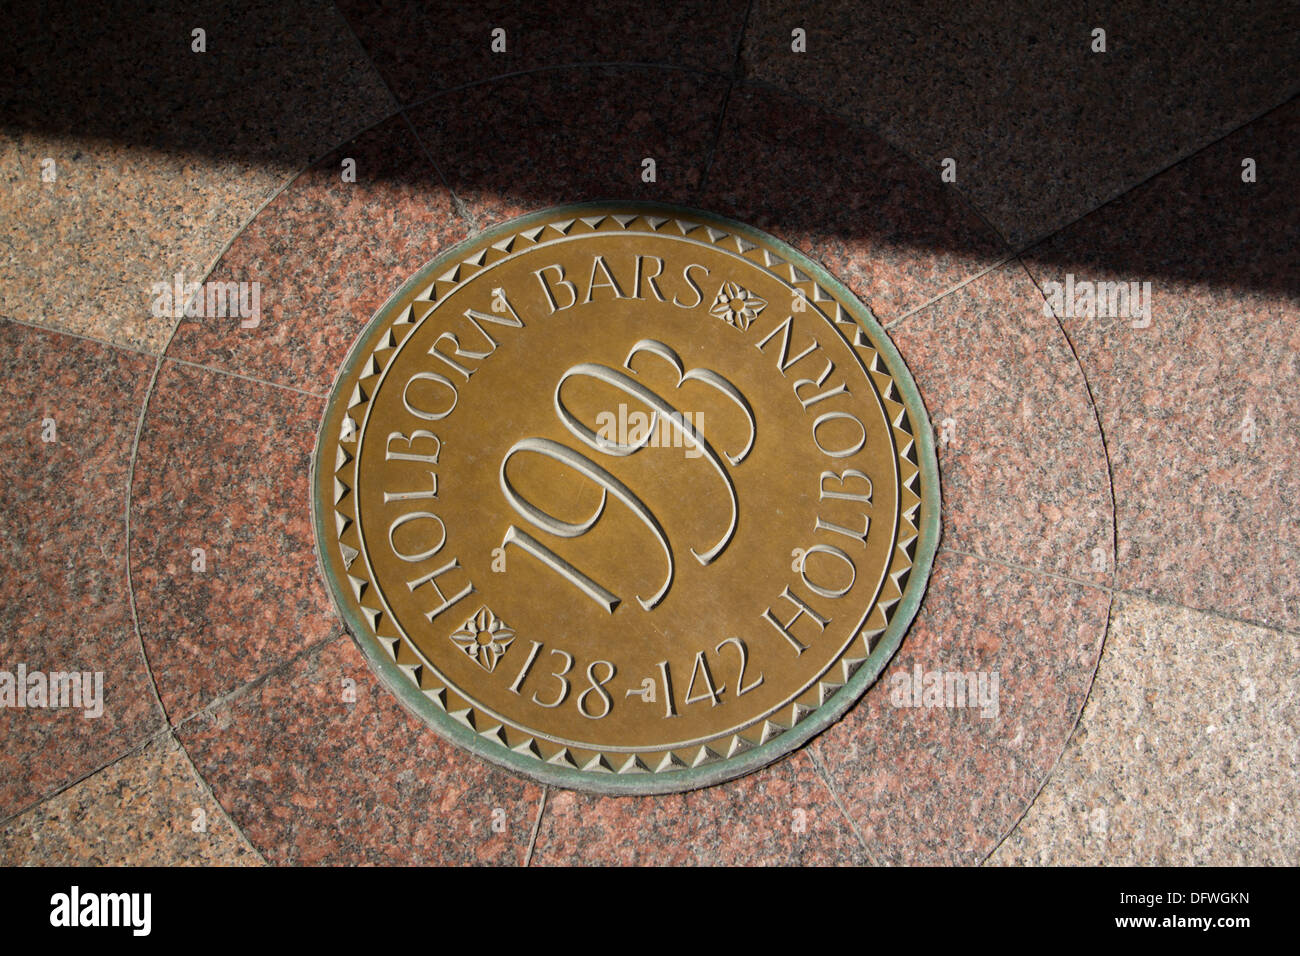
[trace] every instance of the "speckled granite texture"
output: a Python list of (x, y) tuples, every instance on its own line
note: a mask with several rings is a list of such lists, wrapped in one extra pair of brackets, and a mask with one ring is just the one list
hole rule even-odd
[[(454, 213), (451, 197), (423, 150), (401, 118), (390, 118), (344, 145), (294, 179), (236, 239), (211, 275), (214, 282), (260, 283), (260, 313), (256, 324), (239, 318), (188, 318), (180, 321), (167, 356), (302, 390), (326, 393), (354, 338), (376, 310), (406, 278), (440, 251), (468, 236), (469, 224)], [(355, 182), (344, 179), (345, 173), (355, 173)]]
[(553, 0), (544, 4), (517, 3), (510, 0), (487, 0), (469, 6), (450, 0), (400, 0), (380, 5), (356, 0), (343, 0), (337, 6), (352, 25), (401, 104), (415, 103), (436, 93), (508, 74), (575, 64), (611, 62), (662, 64), (722, 74), (730, 73), (747, 5), (743, 0), (684, 0), (670, 4), (648, 4), (632, 0)]
[[(1104, 634), (1109, 595), (1102, 591), (941, 551), (923, 605), (898, 655), (857, 706), (811, 744), (868, 847), (881, 863), (938, 864), (979, 863), (1009, 830), (1047, 777), (1083, 704)], [(997, 708), (900, 707), (892, 692), (898, 673), (914, 673), (920, 671), (997, 674)]]
[[(0, 39), (0, 381), (9, 418), (0, 436), (0, 550), (12, 573), (0, 585), (0, 668), (74, 666), (105, 673), (105, 716), (32, 709), (0, 711), (0, 861), (19, 863), (819, 864), (1297, 863), (1297, 663), (1297, 266), (1295, 54), (1300, 32), (1268, 7), (1153, 7), (1140, 19), (1115, 11), (786, 3), (681, 4), (661, 17), (632, 2), (522, 9), (492, 0), (466, 11), (441, 5), (156, 4), (141, 23), (117, 0), (73, 20), (52, 6), (47, 31)], [(329, 602), (313, 551), (306, 482), (316, 427), (338, 364), (374, 310), (413, 271), (453, 243), (519, 213), (596, 198), (649, 199), (704, 207), (769, 231), (821, 262), (873, 308), (909, 365), (937, 430), (945, 528), (928, 594), (898, 655), (855, 708), (804, 748), (746, 778), (687, 795), (612, 799), (540, 787), (446, 745), (378, 684)], [(150, 285), (183, 270), (187, 280), (259, 283), (259, 320), (150, 314)], [(995, 708), (902, 707), (890, 688), (915, 669), (997, 675)], [(1151, 282), (1151, 317), (1078, 315), (1050, 293), (1065, 280)], [(1093, 26), (1107, 28), (1108, 53), (1088, 50)], [(808, 53), (789, 51), (793, 27), (807, 29)], [(39, 68), (57, 58), (82, 64), (80, 74)], [(196, 26), (207, 30), (207, 54), (188, 50)], [(956, 183), (939, 178), (945, 156), (958, 158)]]
[(317, 572), (308, 508), (308, 468), (323, 401), (296, 392), (166, 361), (157, 380), (141, 434), (132, 499), (132, 571), (140, 633), (169, 719), (175, 724), (220, 696), (233, 691), (304, 648), (337, 632), (338, 624)]
[(1050, 782), (1018, 828), (992, 856), (995, 864), (1238, 865), (1296, 865), (1300, 860), (1300, 830), (1296, 814), (1300, 780), (1296, 730), (1300, 704), (1300, 648), (1292, 636), (1138, 598), (1120, 598), (1116, 606), (1104, 655), (1080, 728), (1071, 739)]
[(567, 791), (552, 791), (531, 862), (536, 865), (865, 865), (874, 862), (867, 848), (857, 838), (807, 752), (800, 751), (751, 776), (702, 791), (658, 797), (623, 798), (601, 797)]
[[(1039, 282), (1150, 282), (1150, 318), (1138, 318), (1066, 315), (1061, 320), (1090, 382), (1109, 448), (1114, 484), (1120, 586), (1201, 609), (1293, 630), (1300, 626), (1300, 472), (1295, 463), (1300, 439), (1300, 221), (1293, 186), (1300, 169), (1294, 145), (1300, 132), (1300, 103), (1292, 102), (1069, 228), (1029, 254), (1026, 266)], [(1242, 182), (1242, 157), (1257, 161), (1258, 182)]]
[(180, 728), (180, 739), (221, 803), (270, 862), (280, 864), (519, 864), (524, 862), (541, 802), (542, 787), (505, 773), (442, 741), (408, 713), (376, 680), (350, 638), (343, 636), (293, 657), (266, 677)]
[[(126, 0), (90, 4), (53, 0), (0, 38), (0, 308), (1, 315), (157, 353), (164, 347), (176, 316), (154, 315), (152, 286), (182, 272), (188, 282), (201, 282), (231, 237), (281, 185), (307, 162), (391, 111), (393, 101), (345, 22), (329, 5), (271, 0), (189, 3), (170, 0), (145, 6)], [(194, 29), (205, 30), (205, 53), (194, 52)], [(45, 159), (53, 160), (54, 181), (44, 181)]]
[(731, 93), (720, 125), (701, 205), (777, 234), (829, 269), (887, 324), (997, 263), (1009, 250), (964, 201), (871, 131), (803, 98), (768, 88), (739, 84)]
[[(1066, 2), (951, 5), (943, 2), (755, 0), (743, 50), (748, 75), (796, 91), (880, 131), (937, 180), (945, 158), (956, 160), (956, 190), (970, 199), (1009, 242), (1018, 246), (1060, 228), (1293, 95), (1300, 89), (1295, 71), (1280, 66), (1300, 59), (1300, 37), (1292, 10), (1277, 4), (1220, 3), (1215, 0), (1092, 7)], [(806, 53), (792, 52), (792, 30), (806, 30)], [(1105, 30), (1105, 53), (1093, 52), (1095, 29)]]
[[(728, 89), (725, 80), (692, 72), (635, 67), (601, 68), (576, 67), (503, 78), (442, 94), (408, 112), (412, 122), (476, 225), (481, 228), (527, 212), (562, 203), (611, 198), (640, 199), (689, 204), (697, 195), (707, 164), (715, 119)], [(644, 180), (645, 159), (654, 159), (654, 182)]]
[(131, 865), (172, 866), (183, 865), (220, 866), (257, 865), (262, 861), (244, 837), (234, 828), (209, 793), (178, 744), (169, 735), (155, 741), (0, 827), (0, 865), (116, 866)]
[[(0, 320), (0, 388), (5, 412), (0, 431), (0, 557), (7, 572), (0, 579), (0, 668), (16, 680), (21, 666), (29, 676), (76, 672), (85, 675), (81, 707), (73, 706), (73, 690), (55, 707), (4, 708), (0, 713), (4, 744), (0, 751), (0, 819), (7, 818), (129, 752), (162, 726), (162, 717), (133, 628), (126, 568), (126, 531), (123, 515), (129, 484), (135, 423), (155, 362), (142, 355)], [(49, 703), (43, 693), (33, 704)]]
[[(42, 132), (0, 130), (0, 174), (6, 187), (0, 192), (0, 315), (157, 354), (177, 320), (174, 314), (155, 314), (155, 283), (173, 283), (179, 273), (185, 283), (201, 282), (228, 238), (245, 222), (288, 174), (287, 168), (261, 166), (243, 160), (164, 154), (132, 145), (98, 141), (56, 139)], [(55, 182), (40, 181), (43, 160), (54, 160)]]
[(1052, 318), (1043, 316), (1043, 297), (1018, 262), (997, 268), (890, 328), (890, 334), (906, 360), (925, 398), (936, 431), (944, 498), (944, 547), (1107, 586), (1113, 581), (1113, 519), (1105, 451), (1085, 381), (1065, 336)]

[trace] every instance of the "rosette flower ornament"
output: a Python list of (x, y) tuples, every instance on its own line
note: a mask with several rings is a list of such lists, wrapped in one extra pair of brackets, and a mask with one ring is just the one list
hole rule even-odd
[(502, 621), (485, 605), (462, 624), (460, 628), (450, 636), (452, 641), (472, 659), (487, 671), (491, 673), (514, 639), (516, 633)]
[(743, 332), (747, 330), (768, 303), (735, 282), (725, 282), (721, 287), (710, 309), (711, 314)]

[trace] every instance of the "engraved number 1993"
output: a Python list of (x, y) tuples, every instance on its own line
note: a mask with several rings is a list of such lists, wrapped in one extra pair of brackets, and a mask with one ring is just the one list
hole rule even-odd
[[(645, 449), (661, 420), (677, 432), (717, 473), (730, 508), (728, 524), (717, 540), (703, 550), (690, 549), (701, 565), (708, 565), (727, 549), (738, 525), (738, 503), (734, 484), (727, 466), (739, 465), (752, 451), (757, 429), (751, 404), (729, 380), (709, 369), (685, 370), (679, 355), (668, 346), (655, 340), (641, 340), (631, 349), (621, 369), (585, 362), (570, 368), (560, 379), (555, 392), (555, 406), (562, 424), (587, 447), (610, 457), (623, 458)], [(589, 532), (600, 521), (611, 496), (619, 501), (646, 527), (662, 552), (667, 566), (662, 583), (650, 597), (636, 597), (647, 612), (663, 601), (671, 586), (676, 568), (673, 550), (661, 522), (629, 487), (589, 456), (551, 439), (533, 437), (517, 441), (504, 456), (499, 474), (503, 494), (516, 513), (534, 527), (556, 538), (577, 538)], [(639, 355), (653, 356), (669, 364), (678, 375), (677, 388), (688, 381), (697, 381), (719, 392), (744, 412), (749, 428), (748, 440), (737, 453), (720, 455), (677, 407), (634, 377), (633, 361)], [(528, 501), (511, 483), (507, 469), (512, 459), (528, 452), (562, 464), (595, 484), (600, 489), (600, 502), (589, 516), (578, 522), (565, 522)], [(575, 417), (562, 400), (563, 386), (570, 378), (588, 378), (615, 388), (652, 409), (651, 425), (638, 443), (619, 443), (597, 434)], [(502, 547), (513, 545), (528, 553), (612, 614), (622, 599), (520, 527), (512, 525), (506, 530)]]

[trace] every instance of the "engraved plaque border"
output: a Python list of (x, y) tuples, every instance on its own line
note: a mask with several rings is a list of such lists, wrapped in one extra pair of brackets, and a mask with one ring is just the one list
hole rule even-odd
[[(525, 777), (551, 786), (614, 795), (673, 793), (706, 787), (748, 774), (793, 751), (841, 718), (875, 681), (899, 647), (925, 593), (940, 535), (940, 488), (933, 433), (925, 406), (905, 363), (870, 310), (825, 269), (789, 245), (760, 230), (707, 211), (650, 202), (609, 200), (553, 207), (496, 225), (450, 248), (425, 264), (385, 301), (358, 336), (332, 384), (311, 460), (312, 518), (318, 562), (335, 606), (371, 669), (408, 710), (450, 742)], [(534, 748), (511, 749), (502, 728), (476, 727), (473, 707), (458, 707), (455, 688), (420, 689), (418, 667), (399, 663), (401, 636), (383, 635), (362, 606), (359, 579), (349, 574), (338, 548), (347, 522), (335, 507), (348, 492), (336, 476), (345, 450), (337, 434), (350, 409), (369, 400), (358, 388), (343, 393), (338, 385), (356, 377), (366, 363), (374, 363), (377, 346), (404, 317), (396, 314), (402, 302), (423, 290), (437, 301), (471, 275), (467, 258), (515, 244), (519, 237), (586, 227), (593, 232), (613, 218), (623, 227), (657, 220), (684, 235), (718, 244), (731, 240), (725, 251), (746, 257), (756, 251), (771, 262), (753, 260), (758, 267), (788, 266), (790, 288), (804, 290), (809, 309), (835, 308), (835, 319), (850, 319), (864, 330), (906, 410), (919, 484), (915, 546), (901, 595), (887, 617), (883, 633), (862, 639), (869, 651), (850, 672), (841, 655), (833, 666), (843, 666), (843, 682), (824, 682), (820, 704), (801, 713), (798, 703), (788, 727), (776, 722), (773, 734), (764, 729), (756, 741), (737, 734), (728, 753), (702, 746), (698, 765), (647, 766), (634, 754), (616, 767), (601, 756), (585, 767), (541, 757)], [(336, 463), (327, 476), (318, 469), (329, 460)]]

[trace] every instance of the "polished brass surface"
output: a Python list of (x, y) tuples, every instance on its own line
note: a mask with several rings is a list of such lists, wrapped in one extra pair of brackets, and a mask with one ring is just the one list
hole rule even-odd
[(925, 410), (907, 406), (899, 384), (906, 371), (860, 304), (791, 249), (725, 219), (640, 205), (606, 205), (533, 216), (464, 245), (413, 279), (376, 315), (341, 375), (322, 428), (314, 481), (323, 566), (356, 636), (407, 701), (441, 731), (492, 760), (552, 782), (623, 792), (686, 788), (722, 780), (779, 756), (852, 702), (840, 694), (892, 623), (916, 558), (925, 492), (914, 429)]

